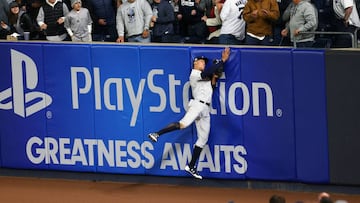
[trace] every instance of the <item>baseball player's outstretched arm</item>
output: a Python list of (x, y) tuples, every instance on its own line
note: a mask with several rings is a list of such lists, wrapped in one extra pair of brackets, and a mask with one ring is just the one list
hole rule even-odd
[(212, 78), (213, 74), (217, 72), (218, 72), (218, 70), (222, 69), (223, 65), (228, 59), (230, 55), (230, 48), (228, 47), (226, 47), (222, 52), (221, 60), (219, 59), (214, 60), (213, 65), (212, 63), (211, 67), (207, 68), (203, 71), (201, 75), (203, 79), (206, 78)]
[(222, 62), (220, 65), (219, 63), (220, 66), (215, 68), (214, 74), (212, 74), (211, 83), (213, 88), (215, 88), (216, 83), (219, 77), (220, 78), (222, 76), (223, 68), (223, 62), (224, 64), (227, 61), (230, 55), (230, 49), (231, 48), (227, 47), (222, 51), (221, 63)]
[(231, 48), (227, 47), (223, 49), (225, 50), (222, 51), (222, 61), (225, 62), (227, 61), (230, 55), (230, 49)]

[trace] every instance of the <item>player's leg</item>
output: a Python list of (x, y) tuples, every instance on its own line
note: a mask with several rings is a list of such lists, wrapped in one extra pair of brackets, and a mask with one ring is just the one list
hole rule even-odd
[(192, 175), (194, 177), (198, 179), (202, 179), (202, 177), (198, 172), (195, 166), (196, 162), (200, 155), (203, 148), (196, 145), (195, 144), (192, 154), (192, 158), (189, 164), (185, 166), (185, 171), (186, 171)]
[(173, 122), (175, 123), (171, 123), (167, 126), (157, 132), (151, 133), (148, 135), (150, 139), (154, 142), (157, 142), (157, 140), (160, 136), (160, 135), (180, 129), (180, 123), (178, 122)]
[(195, 106), (197, 105), (191, 105), (190, 107), (182, 119), (178, 122), (172, 123), (165, 127), (159, 131), (152, 133), (151, 132), (148, 136), (153, 142), (157, 142), (157, 141), (160, 136), (161, 135), (175, 130), (182, 129), (187, 127), (197, 118), (200, 113), (200, 110)]
[(207, 143), (210, 130), (210, 115), (208, 114), (203, 116), (201, 116), (201, 118), (195, 121), (197, 132), (198, 139), (197, 140), (194, 147), (191, 160), (189, 164), (185, 169), (187, 171), (192, 174), (195, 178), (202, 179), (202, 177), (197, 171), (197, 167), (195, 166), (198, 160), (200, 155), (203, 148), (206, 144)]
[(208, 137), (210, 129), (210, 117), (203, 117), (200, 119), (195, 121), (197, 132), (198, 140), (197, 138), (193, 152), (192, 158), (189, 164), (189, 167), (194, 168), (195, 168), (196, 163), (204, 146), (205, 146), (208, 140)]

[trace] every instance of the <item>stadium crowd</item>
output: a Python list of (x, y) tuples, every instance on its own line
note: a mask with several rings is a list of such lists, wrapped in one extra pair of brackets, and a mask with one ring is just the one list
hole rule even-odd
[[(360, 26), (358, 10), (360, 0), (15, 0), (0, 0), (0, 39), (36, 40), (88, 42), (92, 41), (113, 42), (121, 43), (128, 42), (148, 43), (152, 42), (163, 43), (183, 43), (206, 44), (278, 46), (293, 46), (294, 41), (298, 47), (340, 47), (347, 48), (353, 45), (351, 35), (342, 33), (351, 33), (357, 36), (357, 31)], [(330, 32), (320, 34), (313, 31)]]
[[(325, 192), (322, 192), (318, 194), (318, 196), (317, 200), (309, 201), (305, 201), (299, 200), (294, 203), (348, 203), (348, 201), (344, 200), (334, 200), (331, 198), (329, 193)], [(273, 194), (269, 199), (269, 203), (286, 203), (286, 200), (284, 196)]]

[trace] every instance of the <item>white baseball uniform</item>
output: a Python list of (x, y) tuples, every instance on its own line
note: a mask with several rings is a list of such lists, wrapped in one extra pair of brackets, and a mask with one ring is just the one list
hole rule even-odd
[(189, 79), (193, 97), (194, 99), (190, 100), (188, 107), (189, 107), (186, 113), (183, 118), (179, 121), (184, 127), (184, 128), (188, 127), (191, 123), (195, 121), (196, 128), (197, 130), (197, 134), (198, 138), (195, 145), (203, 148), (208, 140), (210, 129), (210, 103), (212, 98), (213, 90), (210, 80), (203, 80), (201, 75), (202, 71), (196, 69), (192, 69)]

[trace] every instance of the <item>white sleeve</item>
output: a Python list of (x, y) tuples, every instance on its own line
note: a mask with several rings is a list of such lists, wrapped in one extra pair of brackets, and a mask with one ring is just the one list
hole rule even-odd
[(218, 11), (218, 10), (215, 6), (215, 17), (213, 18), (207, 18), (206, 23), (207, 26), (217, 26), (222, 24)]
[(116, 21), (116, 26), (119, 38), (121, 36), (125, 36), (124, 33), (124, 25), (122, 16), (121, 11), (121, 7), (122, 9), (121, 5), (117, 10)]
[(153, 15), (151, 7), (148, 1), (144, 0), (142, 5), (144, 14), (144, 30), (147, 29), (149, 29), (150, 24), (152, 16)]
[(37, 19), (36, 19), (39, 26), (42, 26), (40, 25), (44, 24), (44, 12), (42, 7), (40, 7), (38, 14)]
[(73, 33), (70, 28), (66, 28), (67, 31), (71, 38), (73, 35)]
[(351, 7), (353, 7), (354, 3), (353, 0), (343, 0), (342, 3), (343, 1), (343, 5), (344, 9)]
[(88, 32), (91, 33), (92, 33), (92, 24), (90, 24), (86, 27), (88, 28)]
[(228, 0), (223, 4), (223, 8), (221, 9), (220, 16), (221, 20), (224, 21), (227, 17), (230, 11), (230, 1)]

